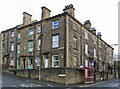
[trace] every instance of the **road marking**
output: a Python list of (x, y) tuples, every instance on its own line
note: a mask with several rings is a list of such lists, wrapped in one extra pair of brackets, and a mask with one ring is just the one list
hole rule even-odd
[(94, 84), (87, 85), (77, 86), (80, 87), (88, 87), (93, 85), (100, 84), (105, 82), (107, 81), (103, 81), (103, 82), (94, 83)]
[(47, 83), (48, 86), (53, 87), (55, 86), (48, 84)]
[(12, 87), (16, 87), (18, 86), (12, 85)]
[(27, 85), (23, 84), (18, 84), (22, 87), (29, 87)]

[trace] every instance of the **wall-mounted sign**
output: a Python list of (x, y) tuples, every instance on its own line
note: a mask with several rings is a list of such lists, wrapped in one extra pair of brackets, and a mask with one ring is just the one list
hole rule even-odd
[(67, 75), (65, 74), (59, 74), (59, 76), (64, 77)]

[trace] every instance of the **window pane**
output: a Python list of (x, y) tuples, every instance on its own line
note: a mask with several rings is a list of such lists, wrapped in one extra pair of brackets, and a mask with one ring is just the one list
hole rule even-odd
[(33, 51), (33, 41), (32, 41), (30, 42), (29, 43), (29, 51)]
[(32, 35), (33, 33), (33, 28), (29, 29), (29, 35)]
[(20, 32), (18, 32), (18, 38), (20, 38)]
[(40, 50), (41, 40), (39, 38), (38, 43), (38, 50)]
[(59, 47), (59, 35), (55, 35), (57, 36), (53, 36), (53, 48), (58, 47)]
[(85, 44), (85, 53), (88, 54), (88, 46), (89, 45)]
[(53, 29), (60, 27), (59, 26), (59, 21), (54, 21), (53, 24)]
[(39, 26), (38, 29), (38, 33), (42, 32), (41, 31), (41, 26)]
[(86, 58), (85, 63), (85, 67), (88, 67), (88, 60)]
[(11, 37), (14, 37), (14, 31), (11, 32)]
[(11, 51), (14, 51), (14, 43), (11, 43)]
[(54, 67), (58, 67), (58, 55), (53, 55), (52, 58), (52, 66)]

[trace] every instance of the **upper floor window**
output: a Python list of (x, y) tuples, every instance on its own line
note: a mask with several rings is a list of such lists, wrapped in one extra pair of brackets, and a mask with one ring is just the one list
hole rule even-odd
[(58, 63), (59, 59), (58, 61), (58, 55), (53, 55), (52, 58), (52, 67), (58, 67), (59, 66)]
[(96, 48), (94, 48), (94, 57), (96, 57)]
[(14, 31), (11, 32), (11, 37), (14, 37)]
[(112, 59), (112, 50), (110, 48), (109, 53), (109, 63), (111, 63)]
[(38, 28), (38, 33), (41, 33), (41, 25), (39, 25)]
[(97, 44), (96, 39), (94, 36), (94, 44)]
[(2, 38), (2, 40), (5, 40), (5, 33), (3, 33)]
[(29, 35), (33, 35), (33, 28), (30, 28), (29, 31)]
[(20, 54), (20, 44), (18, 44), (17, 47), (17, 54)]
[(38, 42), (38, 50), (40, 50), (41, 43), (41, 39), (39, 39)]
[(85, 31), (85, 38), (88, 39), (88, 32)]
[(99, 51), (99, 57), (101, 60), (101, 51)]
[(52, 36), (52, 47), (54, 48), (59, 47), (59, 35), (54, 35), (56, 36)]
[(77, 49), (77, 39), (75, 38), (73, 38), (74, 44), (73, 43), (74, 49)]
[(54, 21), (53, 24), (53, 29), (59, 28), (59, 21), (57, 20), (58, 21)]
[(14, 43), (12, 41), (11, 46), (11, 51), (14, 51)]
[(28, 44), (29, 42), (28, 46), (29, 48), (28, 47), (28, 52), (32, 52), (33, 50), (33, 41), (29, 41)]
[(73, 28), (72, 26), (73, 30), (75, 30), (76, 32), (77, 27), (76, 29), (76, 24), (73, 24)]
[(85, 54), (88, 54), (88, 44), (85, 44)]
[(76, 60), (77, 62), (77, 57), (75, 55), (73, 58), (73, 63), (75, 68), (77, 63)]
[(100, 62), (99, 65), (99, 71), (102, 71), (102, 66)]
[(20, 32), (18, 32), (18, 40), (20, 37)]
[(24, 46), (23, 50), (26, 50), (26, 46)]

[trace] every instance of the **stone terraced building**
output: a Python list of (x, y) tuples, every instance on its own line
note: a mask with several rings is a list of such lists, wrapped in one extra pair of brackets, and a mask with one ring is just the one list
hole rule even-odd
[(66, 84), (80, 83), (84, 82), (84, 70), (78, 67), (86, 66), (84, 67), (93, 67), (94, 65), (94, 74), (95, 81), (102, 79), (100, 78), (108, 79), (113, 78), (113, 66), (113, 51), (114, 49), (101, 38), (101, 33), (96, 33), (96, 29), (95, 28), (91, 28), (91, 25), (90, 20), (86, 20), (83, 24), (76, 19), (75, 16), (74, 12), (75, 10), (72, 4), (64, 7), (63, 12), (63, 13), (51, 17), (50, 14), (51, 11), (47, 8), (46, 7), (42, 7), (42, 16), (40, 21), (35, 20), (31, 22), (31, 19), (32, 15), (31, 15), (26, 12), (23, 13), (23, 23), (14, 27), (1, 32), (1, 46), (2, 56), (0, 56), (0, 57), (2, 61), (3, 72), (9, 73), (13, 73), (18, 76), (28, 77), (31, 78), (38, 79), (38, 72), (39, 72), (37, 64), (35, 63), (35, 59), (40, 58), (41, 60), (41, 64), (40, 62), (41, 68), (40, 72), (41, 70), (40, 76), (41, 74), (41, 80), (51, 81)]

